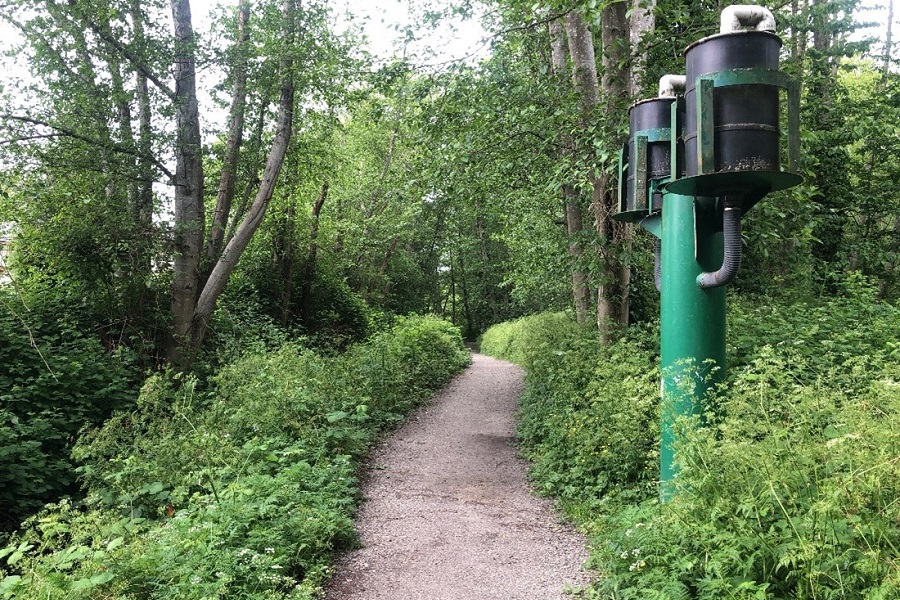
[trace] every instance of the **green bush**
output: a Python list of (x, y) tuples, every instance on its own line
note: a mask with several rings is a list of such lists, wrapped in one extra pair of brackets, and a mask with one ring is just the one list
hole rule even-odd
[(401, 420), (408, 410), (421, 402), (469, 361), (458, 330), (434, 317), (399, 318), (394, 327), (339, 356), (326, 357), (288, 345), (274, 352), (255, 351), (220, 371), (209, 391), (198, 392), (194, 380), (171, 375), (153, 376), (143, 388), (135, 411), (118, 413), (101, 428), (85, 434), (76, 449), (88, 495), (83, 509), (64, 502), (33, 518), (2, 554), (6, 557), (0, 597), (17, 598), (247, 598), (312, 598), (327, 575), (332, 552), (355, 542), (352, 515), (358, 491), (354, 472), (378, 431)]
[(591, 339), (540, 325), (541, 317), (532, 319), (533, 333), (516, 332), (515, 340), (528, 340), (529, 348), (505, 347), (506, 355), (530, 356), (520, 431), (538, 488), (561, 499), (570, 516), (591, 535), (591, 565), (603, 574), (587, 595), (600, 599), (802, 599), (864, 598), (879, 600), (900, 596), (900, 419), (900, 310), (850, 293), (848, 297), (816, 304), (780, 304), (761, 297), (733, 301), (729, 317), (729, 374), (704, 428), (683, 420), (685, 434), (678, 451), (680, 467), (675, 498), (663, 505), (656, 498), (658, 427), (656, 352), (649, 332), (633, 331), (605, 349)]
[(480, 351), (497, 358), (510, 361), (528, 368), (528, 364), (531, 359), (542, 354), (544, 350), (551, 348), (555, 341), (560, 338), (580, 337), (579, 328), (569, 315), (563, 312), (555, 312), (527, 316), (511, 321), (491, 326), (482, 336), (480, 342)]
[(520, 403), (518, 434), (523, 444), (524, 453), (532, 461), (532, 474), (540, 491), (563, 500), (573, 510), (584, 510), (600, 501), (609, 493), (648, 494), (652, 484), (658, 452), (654, 443), (658, 435), (658, 355), (653, 329), (633, 327), (619, 343), (603, 346), (597, 340), (596, 333), (577, 325), (563, 313), (543, 313), (492, 327), (484, 335), (481, 348), (484, 352), (519, 362), (526, 370), (526, 389)]
[(36, 306), (27, 311), (20, 300), (0, 290), (0, 508), (0, 528), (14, 527), (23, 518), (48, 502), (77, 491), (73, 463), (68, 455), (79, 429), (87, 425), (97, 425), (115, 410), (133, 406), (136, 394), (132, 391), (136, 377), (132, 357), (122, 348), (115, 352), (107, 352), (98, 341), (53, 321)]

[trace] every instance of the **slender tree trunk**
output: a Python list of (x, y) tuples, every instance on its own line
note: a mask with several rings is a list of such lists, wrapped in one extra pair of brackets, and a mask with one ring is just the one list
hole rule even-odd
[[(114, 98), (118, 125), (119, 138), (124, 146), (130, 148), (137, 155), (137, 149), (132, 124), (132, 110), (131, 101), (125, 90), (121, 66), (118, 61), (110, 59), (109, 64), (110, 76), (112, 87), (112, 94)], [(126, 198), (129, 209), (132, 215), (136, 214), (135, 205), (137, 201), (137, 180), (136, 157), (132, 156), (128, 158), (128, 175), (130, 179), (126, 191)]]
[(449, 271), (450, 277), (450, 294), (449, 298), (451, 303), (451, 323), (456, 324), (456, 290), (455, 267), (455, 263), (452, 250), (450, 252), (450, 267)]
[[(138, 165), (138, 192), (134, 208), (136, 221), (140, 230), (142, 252), (141, 267), (149, 273), (151, 266), (150, 252), (143, 250), (149, 243), (153, 228), (153, 195), (152, 184), (154, 179), (152, 158), (152, 113), (147, 75), (136, 68), (135, 73), (136, 92), (138, 107), (138, 148), (139, 152)], [(142, 48), (145, 42), (143, 19), (139, 0), (132, 0), (130, 11), (133, 23), (135, 43)]]
[(177, 365), (182, 364), (183, 352), (191, 337), (191, 327), (197, 299), (199, 270), (204, 226), (202, 157), (198, 101), (196, 92), (195, 45), (189, 0), (171, 0), (175, 39), (175, 54), (174, 73), (175, 83), (174, 102), (176, 122), (176, 169), (174, 181), (174, 248), (172, 300), (172, 338), (168, 353), (170, 360)]
[[(291, 137), (294, 111), (294, 92), (293, 59), (289, 53), (284, 53), (281, 63), (281, 86), (275, 137), (271, 146), (260, 185), (253, 203), (247, 214), (215, 265), (201, 293), (192, 316), (191, 348), (193, 357), (202, 343), (210, 317), (217, 301), (237, 263), (262, 221), (272, 196)], [(284, 39), (286, 48), (291, 48), (296, 30), (294, 0), (284, 0), (282, 4), (282, 16), (284, 20)]]
[(281, 278), (283, 282), (282, 292), (280, 302), (281, 308), (279, 321), (282, 327), (287, 327), (291, 320), (293, 296), (293, 290), (295, 259), (294, 239), (296, 230), (295, 203), (292, 199), (287, 207), (284, 225), (280, 233), (281, 239), (279, 259), (280, 263)]
[[(889, 79), (892, 50), (892, 23), (894, 16), (894, 4), (893, 0), (888, 0), (888, 11), (887, 24), (884, 47), (884, 55), (882, 67), (882, 77), (881, 82), (882, 88), (886, 88)], [(879, 283), (879, 297), (886, 298), (888, 291), (888, 277), (892, 276), (896, 268), (895, 261), (886, 261), (885, 266), (886, 277)], [(900, 216), (896, 216), (893, 225), (893, 235), (894, 239), (900, 239)], [(875, 150), (873, 149), (872, 157), (874, 163)]]
[[(572, 289), (576, 320), (580, 324), (584, 324), (587, 319), (589, 303), (589, 292), (586, 275), (582, 267), (583, 245), (583, 215), (578, 192), (572, 182), (567, 182), (562, 185), (562, 195), (568, 250), (570, 256)], [(567, 68), (567, 55), (565, 33), (561, 19), (556, 19), (548, 23), (551, 45), (551, 74), (560, 82)], [(570, 134), (563, 134), (562, 138), (561, 159), (567, 161), (571, 160), (574, 153), (574, 143)]]
[(883, 85), (886, 85), (889, 74), (892, 50), (892, 35), (894, 12), (894, 4), (893, 0), (888, 0), (888, 11), (886, 31), (884, 46), (884, 54), (882, 66), (882, 77)]
[(319, 221), (321, 213), (328, 195), (329, 186), (326, 181), (322, 186), (319, 194), (313, 206), (311, 216), (309, 249), (301, 282), (300, 303), (300, 314), (302, 323), (306, 325), (312, 313), (312, 283), (315, 277), (317, 265)]
[(250, 0), (240, 0), (238, 13), (237, 38), (233, 48), (234, 60), (232, 100), (229, 112), (229, 130), (223, 159), (215, 211), (212, 218), (206, 250), (206, 259), (210, 267), (218, 258), (221, 252), (235, 191), (235, 186), (240, 149), (243, 139), (244, 117), (246, 102), (247, 68), (247, 43), (249, 36), (247, 25), (250, 14)]
[(475, 203), (476, 214), (475, 227), (475, 231), (478, 242), (480, 257), (481, 261), (476, 275), (477, 281), (482, 282), (482, 286), (490, 311), (490, 324), (499, 322), (500, 318), (497, 295), (498, 286), (486, 283), (488, 277), (487, 273), (488, 265), (492, 264), (490, 259), (485, 229), (481, 203), (477, 197)]
[(261, 151), (262, 139), (265, 123), (266, 103), (261, 101), (259, 113), (253, 135), (248, 142), (248, 151), (254, 158), (251, 167), (248, 171), (253, 174), (246, 183), (237, 208), (233, 211), (224, 242), (226, 246), (234, 236), (238, 226), (244, 218), (254, 190), (261, 183), (257, 173), (262, 168), (263, 156)]
[[(465, 266), (464, 253), (460, 247), (457, 263), (459, 270), (461, 295), (463, 315), (465, 322), (465, 329), (464, 334), (467, 340), (476, 334), (476, 326), (470, 304)], [(461, 235), (457, 231), (457, 243), (461, 243)]]
[[(611, 115), (623, 115), (628, 105), (633, 81), (630, 71), (631, 54), (630, 31), (628, 24), (626, 3), (609, 3), (602, 14), (603, 77), (601, 81), (602, 92), (606, 101), (606, 114)], [(627, 255), (631, 245), (632, 229), (631, 224), (612, 221), (616, 208), (614, 185), (611, 181), (610, 168), (602, 169), (600, 190), (593, 202), (600, 212), (599, 216), (609, 224), (612, 234), (612, 243), (604, 262), (615, 276), (609, 281), (609, 290), (603, 290), (614, 310), (607, 317), (614, 323), (621, 326), (628, 326), (630, 310), (630, 291), (631, 269), (628, 263), (620, 259), (621, 253)], [(624, 140), (617, 140), (614, 146), (619, 147)], [(603, 317), (598, 311), (598, 324)], [(598, 200), (603, 206), (597, 206)]]

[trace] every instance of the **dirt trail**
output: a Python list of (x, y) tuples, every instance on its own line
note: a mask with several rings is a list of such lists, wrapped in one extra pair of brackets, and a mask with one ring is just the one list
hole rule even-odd
[(560, 524), (549, 501), (530, 495), (526, 477), (526, 463), (515, 456), (513, 415), (522, 387), (522, 371), (514, 365), (476, 354), (470, 368), (436, 396), (433, 404), (421, 410), (376, 450), (363, 489), (366, 499), (356, 517), (363, 547), (340, 558), (326, 598), (330, 600), (547, 600), (565, 598), (564, 586), (585, 584), (589, 578), (580, 566), (586, 559), (584, 539), (570, 528)]

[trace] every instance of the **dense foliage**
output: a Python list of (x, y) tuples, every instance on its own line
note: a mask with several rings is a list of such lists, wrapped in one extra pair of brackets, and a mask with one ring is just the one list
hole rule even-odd
[(87, 431), (74, 451), (88, 495), (82, 503), (63, 500), (30, 519), (4, 550), (0, 595), (5, 598), (269, 598), (312, 598), (327, 574), (332, 553), (355, 543), (352, 515), (357, 495), (356, 470), (375, 434), (399, 421), (469, 361), (457, 329), (436, 318), (408, 318), (339, 356), (326, 357), (290, 343), (275, 351), (253, 351), (220, 371), (209, 390), (199, 390), (196, 379), (170, 374), (153, 375), (143, 387), (135, 408), (118, 412), (100, 428)]
[(92, 335), (79, 329), (77, 324), (59, 323), (52, 303), (18, 297), (7, 290), (0, 289), (0, 435), (0, 527), (6, 529), (47, 502), (77, 491), (76, 476), (68, 451), (81, 427), (98, 425), (115, 410), (133, 405), (139, 380), (133, 365), (133, 357), (124, 347), (108, 353)]
[(596, 598), (720, 599), (895, 598), (900, 592), (900, 462), (900, 436), (895, 425), (900, 415), (900, 309), (873, 299), (877, 289), (858, 280), (849, 281), (846, 296), (816, 303), (778, 303), (769, 298), (737, 299), (730, 310), (729, 375), (702, 429), (682, 421), (685, 434), (678, 455), (681, 469), (674, 499), (662, 505), (657, 498), (659, 416), (656, 332), (633, 330), (614, 346), (599, 348), (590, 334), (560, 322), (560, 315), (543, 315), (488, 330), (482, 349), (521, 360), (527, 371), (528, 386), (522, 400), (520, 435), (539, 490), (559, 498), (568, 512), (592, 537), (592, 565), (601, 575), (588, 596)]
[[(606, 575), (592, 592), (600, 597), (897, 597), (896, 474), (897, 299), (900, 295), (900, 210), (895, 183), (900, 175), (900, 86), (890, 33), (874, 44), (859, 36), (860, 0), (779, 3), (773, 7), (782, 44), (781, 67), (801, 85), (801, 186), (772, 194), (742, 219), (745, 252), (729, 320), (731, 374), (707, 428), (690, 435), (681, 454), (684, 494), (664, 507), (654, 502), (658, 431), (656, 314), (651, 236), (610, 222), (617, 154), (626, 135), (628, 103), (655, 95), (659, 76), (683, 71), (683, 47), (718, 30), (719, 0), (414, 2), (391, 57), (369, 55), (360, 23), (323, 0), (241, 0), (191, 20), (190, 0), (9, 0), (0, 16), (0, 522), (6, 532), (50, 501), (4, 552), (2, 593), (136, 597), (305, 597), (317, 586), (331, 550), (351, 542), (348, 513), (354, 491), (353, 467), (370, 440), (461, 364), (457, 334), (431, 319), (394, 322), (401, 314), (438, 314), (471, 340), (502, 321), (484, 335), (484, 349), (525, 365), (529, 376), (520, 429), (540, 491), (557, 496), (596, 537), (595, 564)], [(421, 44), (460, 18), (480, 14), (487, 37), (465, 59), (446, 61), (421, 51)]]

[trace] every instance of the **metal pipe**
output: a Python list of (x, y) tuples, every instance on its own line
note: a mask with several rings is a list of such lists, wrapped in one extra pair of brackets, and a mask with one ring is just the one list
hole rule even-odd
[(742, 244), (740, 222), (742, 212), (740, 202), (726, 198), (723, 219), (724, 253), (722, 265), (716, 272), (704, 272), (697, 276), (696, 281), (698, 286), (702, 289), (710, 289), (726, 285), (732, 281), (740, 268), (742, 256)]
[(665, 196), (662, 220), (662, 287), (660, 301), (660, 351), (662, 386), (660, 465), (661, 499), (665, 501), (676, 491), (673, 482), (678, 469), (675, 453), (682, 430), (676, 425), (679, 418), (695, 416), (702, 422), (703, 416), (711, 406), (708, 402), (725, 373), (726, 288), (722, 287), (711, 289), (702, 289), (696, 285), (696, 277), (704, 271), (714, 269), (723, 263), (723, 235), (721, 231), (721, 218), (711, 206), (712, 198), (700, 203), (694, 197), (670, 193)]
[(686, 89), (686, 75), (678, 75), (668, 74), (662, 76), (659, 81), (658, 93), (658, 97), (663, 98), (675, 97), (679, 93), (684, 93)]
[(733, 5), (727, 7), (722, 11), (720, 19), (720, 33), (729, 33), (740, 30), (746, 27), (752, 27), (759, 31), (765, 31), (776, 32), (776, 25), (774, 16), (770, 10), (764, 7), (755, 5)]

